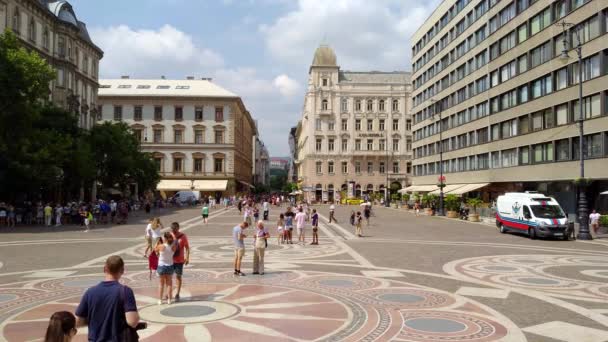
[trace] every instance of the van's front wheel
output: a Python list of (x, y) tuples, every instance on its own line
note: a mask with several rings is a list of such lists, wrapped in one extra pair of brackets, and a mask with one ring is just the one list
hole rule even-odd
[(500, 233), (504, 234), (508, 231), (507, 230), (503, 224), (502, 223), (499, 225), (499, 229)]
[(528, 229), (528, 232), (529, 238), (533, 240), (536, 239), (537, 235), (536, 237), (536, 232), (535, 228), (532, 227)]

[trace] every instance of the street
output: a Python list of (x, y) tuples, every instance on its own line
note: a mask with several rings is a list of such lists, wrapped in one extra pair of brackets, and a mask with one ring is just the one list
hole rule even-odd
[[(127, 264), (123, 282), (134, 289), (141, 318), (149, 323), (148, 328), (139, 333), (143, 341), (280, 341), (520, 341), (543, 342), (557, 341), (596, 342), (608, 340), (608, 242), (600, 240), (591, 241), (531, 240), (522, 235), (500, 234), (495, 227), (445, 218), (420, 216), (401, 210), (376, 207), (369, 226), (363, 226), (363, 238), (357, 238), (349, 222), (350, 211), (360, 209), (354, 206), (339, 206), (335, 212), (340, 224), (327, 224), (328, 206), (316, 206), (321, 216), (319, 246), (277, 245), (276, 219), (283, 208), (271, 208), (271, 219), (267, 223), (271, 236), (266, 256), (266, 275), (251, 275), (252, 240), (247, 238), (243, 270), (245, 277), (234, 277), (232, 267), (233, 253), (231, 231), (242, 219), (235, 208), (211, 210), (209, 224), (203, 225), (199, 208), (169, 209), (159, 215), (166, 228), (175, 220), (189, 237), (192, 250), (191, 264), (185, 268), (182, 301), (169, 305), (157, 305), (157, 277), (149, 281), (143, 236), (147, 219), (142, 212), (127, 225), (95, 227), (87, 234), (77, 227), (0, 229), (1, 242), (0, 263), (0, 338), (9, 341), (42, 340), (50, 315), (57, 310), (74, 310), (84, 290), (102, 280), (104, 259), (113, 254), (121, 255)], [(87, 329), (79, 329), (75, 341), (86, 341)], [(309, 226), (306, 240), (311, 241)]]

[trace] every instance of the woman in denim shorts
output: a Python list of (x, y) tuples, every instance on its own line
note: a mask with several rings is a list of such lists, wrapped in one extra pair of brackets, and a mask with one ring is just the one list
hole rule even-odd
[(167, 287), (167, 304), (171, 304), (172, 294), (172, 276), (174, 271), (173, 262), (173, 256), (176, 249), (173, 237), (170, 232), (166, 232), (156, 246), (155, 251), (158, 255), (158, 264), (157, 273), (159, 276), (159, 297), (158, 304), (161, 305), (163, 300), (163, 296), (164, 288)]

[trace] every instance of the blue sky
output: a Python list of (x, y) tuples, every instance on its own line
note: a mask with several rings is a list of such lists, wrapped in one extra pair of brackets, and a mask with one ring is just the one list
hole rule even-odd
[(289, 129), (299, 121), (305, 93), (309, 66), (316, 47), (321, 43), (328, 43), (336, 52), (339, 64), (343, 70), (410, 70), (409, 38), (440, 0), (226, 0), (70, 0), (78, 17), (86, 23), (93, 39), (106, 53), (99, 69), (102, 79), (129, 75), (134, 78), (157, 78), (162, 75), (172, 78), (183, 78), (187, 76), (212, 77), (216, 83), (241, 96), (254, 118), (258, 120), (261, 137), (268, 147), (272, 156), (288, 156), (287, 140)]

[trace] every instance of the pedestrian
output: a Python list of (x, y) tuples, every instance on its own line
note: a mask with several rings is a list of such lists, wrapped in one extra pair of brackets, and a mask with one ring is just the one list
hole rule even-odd
[(354, 209), (352, 212), (351, 210), (350, 220), (350, 224), (353, 226), (355, 226), (356, 220), (356, 215)]
[(145, 232), (145, 238), (147, 243), (147, 247), (144, 253), (144, 258), (148, 256), (148, 251), (153, 251), (156, 246), (158, 241), (162, 236), (161, 230), (164, 228), (161, 222), (159, 216), (151, 219), (146, 227)]
[(362, 230), (363, 218), (361, 214), (362, 213), (358, 211), (356, 214), (356, 219), (355, 217), (356, 225), (356, 233), (358, 237), (362, 237)]
[(242, 259), (245, 254), (245, 250), (244, 239), (246, 236), (244, 233), (245, 229), (249, 226), (247, 222), (242, 222), (241, 224), (234, 227), (232, 236), (235, 250), (234, 271), (234, 276), (246, 276), (241, 270), (241, 265)]
[(263, 221), (258, 221), (257, 224), (256, 230), (254, 234), (254, 251), (253, 270), (253, 274), (257, 274), (264, 275), (264, 258), (265, 250), (267, 246), (267, 239), (269, 236), (269, 234), (265, 228)]
[(45, 225), (49, 228), (52, 224), (52, 217), (53, 209), (50, 203), (47, 203), (43, 210), (44, 212)]
[(593, 230), (593, 231), (597, 236), (599, 229), (599, 222), (601, 215), (594, 209), (590, 215), (589, 217), (590, 219), (591, 226)]
[(371, 206), (370, 205), (366, 205), (364, 209), (364, 215), (366, 222), (367, 227), (371, 226), (370, 225), (371, 210)]
[(305, 226), (307, 219), (307, 215), (302, 207), (300, 207), (299, 210), (294, 219), (296, 223), (296, 227), (298, 235), (298, 243), (306, 244), (305, 243)]
[(332, 223), (332, 221), (336, 223), (338, 223), (335, 217), (335, 205), (332, 203), (329, 208), (329, 223)]
[(173, 259), (178, 245), (174, 243), (174, 239), (172, 233), (166, 232), (156, 246), (154, 252), (158, 254), (158, 264), (157, 273), (159, 276), (159, 294), (158, 305), (162, 305), (164, 297), (164, 289), (167, 289), (166, 295), (167, 303), (170, 306), (173, 295), (172, 277), (175, 269)]
[(240, 215), (242, 212), (242, 201), (239, 200), (237, 204), (237, 207)]
[(71, 312), (65, 311), (54, 312), (51, 317), (45, 335), (44, 342), (71, 342), (74, 337), (77, 333), (76, 324), (76, 317)]
[(5, 203), (0, 203), (0, 226), (4, 226), (7, 225), (7, 220), (8, 212)]
[(318, 245), (318, 228), (319, 216), (315, 208), (312, 211), (312, 220), (313, 240), (311, 244), (312, 245)]
[(39, 203), (36, 208), (36, 220), (37, 224), (41, 225), (44, 224), (44, 208), (42, 205), (42, 203)]
[(105, 279), (97, 285), (88, 289), (84, 294), (75, 312), (77, 326), (88, 326), (88, 340), (95, 342), (109, 341), (116, 342), (122, 341), (126, 334), (136, 334), (135, 330), (140, 320), (134, 294), (130, 287), (118, 283), (124, 272), (124, 261), (120, 256), (114, 255), (107, 259), (104, 266)]
[(90, 230), (90, 225), (92, 221), (93, 216), (91, 212), (89, 210), (83, 209), (84, 215), (84, 221), (85, 231), (83, 232), (89, 232)]
[(209, 210), (209, 206), (207, 204), (203, 204), (202, 211), (202, 213), (203, 223), (206, 224), (208, 223)]
[(253, 213), (254, 222), (258, 222), (259, 218), (259, 210), (256, 204), (255, 206), (254, 204)]
[(285, 215), (285, 226), (287, 238), (287, 243), (289, 244), (293, 244), (292, 240), (293, 230), (293, 221), (295, 216), (296, 215), (292, 212), (291, 207), (287, 207)]
[(111, 223), (115, 223), (115, 220), (117, 212), (117, 203), (113, 200), (112, 199), (110, 203), (111, 219)]
[(173, 222), (171, 225), (172, 234), (176, 244), (176, 249), (173, 258), (173, 263), (176, 279), (176, 287), (177, 289), (175, 297), (175, 301), (180, 301), (180, 293), (182, 285), (182, 278), (184, 265), (189, 265), (190, 248), (189, 243), (187, 236), (179, 231), (180, 230), (179, 223)]
[(414, 207), (416, 217), (417, 216), (419, 216), (420, 210), (420, 204), (419, 202), (415, 202)]
[(286, 240), (286, 236), (285, 221), (284, 214), (281, 213), (277, 222), (277, 234), (278, 232), (277, 238), (277, 242), (279, 245), (284, 243)]
[(264, 201), (262, 205), (263, 209), (263, 220), (266, 221), (268, 220), (269, 216), (270, 202), (269, 204), (268, 199), (264, 199)]
[(58, 203), (55, 208), (54, 210), (55, 212), (55, 226), (57, 227), (61, 226), (62, 223), (61, 220), (63, 212), (63, 207)]
[(248, 225), (252, 225), (252, 219), (253, 211), (250, 205), (248, 203), (244, 208), (244, 221), (248, 223)]

